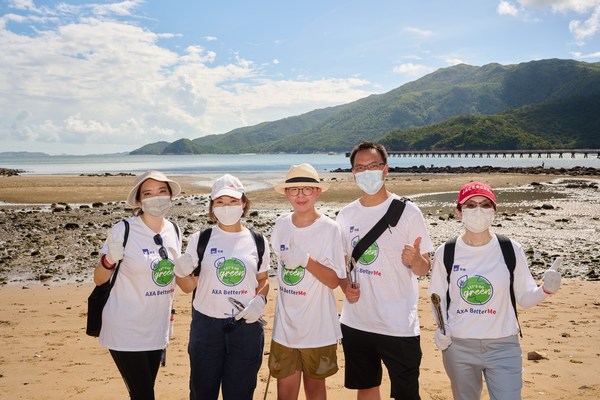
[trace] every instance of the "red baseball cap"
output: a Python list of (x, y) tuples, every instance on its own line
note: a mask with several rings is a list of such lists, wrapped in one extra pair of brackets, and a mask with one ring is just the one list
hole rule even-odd
[(491, 187), (485, 183), (479, 182), (472, 182), (462, 186), (459, 192), (458, 197), (457, 203), (460, 205), (467, 201), (469, 199), (475, 196), (483, 196), (487, 198), (492, 201), (494, 205), (496, 205), (496, 201), (494, 193)]

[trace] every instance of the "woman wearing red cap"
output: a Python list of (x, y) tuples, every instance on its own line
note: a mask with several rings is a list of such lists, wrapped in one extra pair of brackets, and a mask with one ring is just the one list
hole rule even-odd
[[(512, 297), (516, 303), (524, 309), (534, 306), (559, 289), (561, 277), (556, 264), (545, 272), (542, 285), (538, 286), (530, 273), (526, 257), (520, 244), (489, 231), (496, 213), (496, 199), (491, 186), (480, 182), (473, 182), (463, 186), (459, 191), (456, 212), (465, 229), (461, 235), (439, 247), (435, 254), (429, 290), (429, 295), (439, 295), (440, 306), (434, 313), (439, 326), (435, 333), (436, 346), (441, 350), (445, 369), (450, 379), (454, 398), (463, 400), (480, 399), (482, 391), (482, 374), (485, 378), (490, 399), (520, 399), (522, 386), (522, 353), (518, 337), (520, 330)], [(514, 267), (514, 282), (511, 286), (510, 264)], [(506, 250), (501, 248), (506, 242)], [(453, 247), (455, 254), (451, 257)]]

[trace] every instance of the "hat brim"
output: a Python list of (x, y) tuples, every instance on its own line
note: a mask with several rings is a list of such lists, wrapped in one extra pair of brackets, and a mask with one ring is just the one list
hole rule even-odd
[(127, 200), (127, 204), (133, 207), (138, 207), (139, 205), (136, 199), (138, 191), (141, 185), (149, 179), (152, 179), (160, 182), (164, 182), (168, 184), (171, 190), (171, 198), (175, 198), (177, 196), (181, 193), (181, 186), (176, 182), (172, 180), (168, 179), (164, 180), (156, 177), (149, 176), (149, 177), (141, 181), (132, 188), (128, 195)]
[(293, 187), (315, 187), (321, 189), (322, 193), (328, 190), (331, 184), (324, 182), (290, 182), (288, 183), (277, 184), (274, 188), (276, 192), (281, 194), (285, 194), (285, 189)]
[(496, 200), (488, 195), (489, 194), (479, 193), (476, 193), (469, 195), (463, 199), (461, 203), (457, 203), (460, 205), (464, 204), (466, 202), (473, 197), (480, 196), (485, 197), (491, 201), (495, 206), (496, 204)]
[(227, 196), (232, 197), (236, 199), (241, 199), (244, 193), (243, 193), (239, 191), (228, 188), (223, 188), (217, 192), (213, 195), (211, 195), (211, 199), (214, 200), (218, 198), (223, 196)]

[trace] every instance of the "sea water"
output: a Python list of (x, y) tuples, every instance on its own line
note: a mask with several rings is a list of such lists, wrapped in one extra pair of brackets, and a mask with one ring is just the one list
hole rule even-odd
[[(277, 173), (286, 172), (291, 165), (307, 162), (311, 164), (319, 171), (331, 171), (339, 168), (346, 169), (350, 167), (350, 159), (340, 152), (339, 154), (253, 154), (217, 155), (213, 154), (199, 155), (129, 155), (125, 154), (93, 155), (33, 156), (17, 157), (0, 155), (0, 168), (7, 168), (25, 170), (24, 174), (39, 175), (117, 174), (122, 173), (138, 174), (151, 169), (159, 170), (167, 174), (183, 175), (237, 173)], [(572, 159), (570, 154), (565, 154), (562, 159), (557, 155), (537, 157), (505, 157), (500, 156), (482, 157), (389, 157), (388, 162), (391, 167), (411, 167), (415, 166), (454, 167), (488, 166), (497, 167), (537, 167), (541, 166), (557, 168), (588, 167), (600, 168), (600, 160), (595, 155), (584, 158), (582, 154), (578, 154)]]

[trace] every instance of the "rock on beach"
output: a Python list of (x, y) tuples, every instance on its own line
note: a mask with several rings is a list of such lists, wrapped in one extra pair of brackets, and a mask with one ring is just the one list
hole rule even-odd
[[(118, 221), (131, 215), (131, 209), (124, 201), (77, 204), (63, 202), (44, 205), (0, 206), (0, 283), (5, 284), (32, 281), (40, 281), (50, 283), (90, 281), (99, 251), (111, 226)], [(600, 219), (598, 213), (600, 198), (597, 179), (561, 178), (555, 181), (543, 182), (532, 181), (523, 187), (499, 190), (499, 209), (494, 225), (494, 229), (522, 243), (529, 259), (531, 271), (538, 278), (558, 255), (565, 259), (563, 276), (589, 280), (600, 280)], [(422, 209), (429, 227), (430, 234), (436, 246), (461, 232), (461, 223), (453, 216), (454, 196), (452, 192), (448, 194), (411, 196), (413, 201)], [(184, 240), (194, 232), (210, 225), (207, 217), (208, 197), (202, 194), (184, 195), (176, 199), (169, 217), (181, 227)], [(276, 217), (290, 210), (282, 197), (275, 206), (259, 201), (253, 205), (251, 214), (246, 218), (246, 223), (269, 235)], [(402, 196), (403, 186), (415, 177), (393, 173), (387, 186)], [(333, 218), (345, 202), (318, 202), (320, 211)], [(351, 181), (332, 174), (330, 178), (332, 185), (354, 185)], [(251, 201), (256, 194), (260, 199), (259, 193), (249, 193)]]

